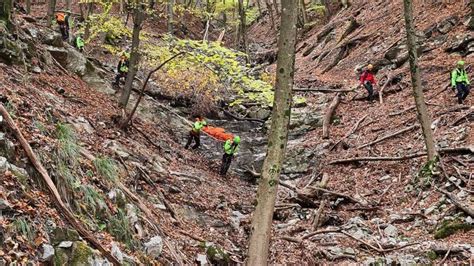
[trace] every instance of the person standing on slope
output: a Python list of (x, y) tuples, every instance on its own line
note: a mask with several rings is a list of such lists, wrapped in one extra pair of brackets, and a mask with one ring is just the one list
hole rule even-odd
[(69, 38), (69, 14), (66, 14), (62, 12), (58, 12), (55, 16), (56, 17), (56, 21), (59, 26), (59, 27), (63, 40), (68, 40)]
[(233, 158), (236, 153), (237, 153), (239, 144), (240, 144), (240, 138), (239, 136), (235, 136), (233, 140), (227, 140), (224, 144), (224, 154), (222, 159), (222, 163), (220, 173), (221, 176), (225, 176), (227, 173), (230, 167)]
[(121, 56), (120, 60), (117, 67), (117, 76), (116, 74), (114, 85), (119, 86), (121, 77), (122, 78), (126, 78), (129, 68), (129, 57), (127, 53), (125, 52), (123, 52)]
[(367, 89), (368, 93), (368, 98), (367, 96), (368, 101), (372, 102), (374, 99), (374, 87), (376, 84), (375, 76), (373, 73), (373, 65), (369, 64), (366, 69), (360, 76), (360, 84), (362, 85)]
[(195, 144), (191, 149), (195, 149), (199, 148), (200, 144), (200, 135), (201, 131), (207, 124), (206, 120), (201, 116), (200, 116), (196, 118), (196, 122), (192, 125), (192, 129), (190, 130), (187, 142), (185, 146), (185, 150), (186, 148), (187, 150), (194, 140)]
[(457, 96), (459, 105), (460, 104), (464, 103), (463, 102), (467, 97), (469, 93), (470, 89), (470, 82), (466, 71), (464, 65), (465, 67), (465, 62), (463, 61), (459, 61), (457, 62), (457, 66), (451, 73), (451, 85), (453, 90), (457, 90)]

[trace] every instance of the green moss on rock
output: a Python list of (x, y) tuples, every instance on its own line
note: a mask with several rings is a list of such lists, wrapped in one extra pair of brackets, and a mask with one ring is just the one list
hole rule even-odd
[(72, 248), (71, 261), (71, 265), (83, 265), (85, 266), (90, 264), (89, 260), (93, 255), (93, 251), (85, 242), (75, 241)]
[(474, 225), (468, 224), (458, 220), (453, 220), (455, 221), (444, 221), (440, 227), (435, 231), (434, 238), (437, 239), (442, 239), (454, 234), (459, 231), (463, 231), (466, 232), (471, 230), (474, 229)]

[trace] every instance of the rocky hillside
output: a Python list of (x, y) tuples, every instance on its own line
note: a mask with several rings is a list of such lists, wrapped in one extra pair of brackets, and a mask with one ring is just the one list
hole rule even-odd
[[(474, 169), (472, 122), (472, 96), (462, 105), (457, 105), (450, 89), (446, 89), (449, 70), (460, 57), (472, 64), (472, 46), (474, 38), (467, 27), (469, 18), (466, 5), (417, 4), (415, 9), (419, 36), (423, 84), (438, 147), (443, 150), (441, 167), (432, 170), (423, 156), (370, 161), (335, 162), (340, 159), (367, 157), (402, 157), (423, 151), (423, 140), (417, 123), (410, 87), (401, 3), (394, 1), (358, 1), (335, 13), (327, 23), (306, 26), (300, 33), (298, 45), (296, 82), (305, 101), (296, 103), (292, 116), (290, 139), (275, 215), (270, 261), (274, 264), (359, 263), (369, 264), (470, 263), (474, 255), (473, 218), (465, 210), (473, 207)], [(232, 111), (251, 119), (233, 119), (220, 110), (208, 122), (243, 136), (241, 151), (230, 175), (226, 179), (217, 175), (221, 153), (221, 144), (204, 135), (201, 150), (189, 152), (183, 148), (192, 109), (174, 104), (174, 99), (146, 96), (131, 127), (126, 131), (120, 130), (116, 123), (121, 111), (117, 106), (117, 95), (110, 85), (116, 58), (106, 53), (97, 52), (84, 56), (33, 17), (16, 15), (17, 36), (0, 31), (0, 51), (1, 101), (51, 176), (62, 198), (87, 230), (123, 264), (244, 264), (255, 194), (255, 179), (265, 156), (266, 132), (270, 110), (249, 103), (234, 106)], [(15, 135), (2, 118), (0, 130), (0, 250), (0, 264), (40, 262), (62, 265), (106, 265), (110, 264), (55, 206), (44, 182), (32, 165)], [(274, 67), (276, 34), (271, 32), (269, 16), (263, 16), (249, 31), (255, 61), (265, 65), (269, 73)], [(378, 69), (379, 89), (384, 86), (383, 103), (369, 103), (360, 99), (365, 93), (361, 88), (351, 91), (357, 84), (356, 69), (370, 62)], [(329, 139), (321, 138), (323, 117), (338, 89), (341, 101), (332, 120)], [(199, 38), (204, 23), (195, 22), (181, 37)], [(159, 21), (152, 21), (145, 29), (158, 37), (164, 30)], [(159, 91), (167, 84), (152, 84), (149, 91)]]

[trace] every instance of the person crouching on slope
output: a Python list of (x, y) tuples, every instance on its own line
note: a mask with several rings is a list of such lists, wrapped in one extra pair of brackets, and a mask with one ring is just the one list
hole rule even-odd
[(368, 98), (367, 96), (368, 101), (372, 102), (374, 97), (374, 87), (376, 83), (375, 77), (373, 73), (373, 65), (369, 63), (366, 70), (361, 73), (360, 78), (360, 84), (364, 86), (367, 89), (368, 93)]
[(186, 148), (187, 150), (194, 140), (195, 144), (192, 148), (193, 149), (197, 149), (200, 145), (200, 134), (202, 129), (206, 126), (207, 126), (207, 122), (205, 120), (202, 116), (200, 116), (196, 118), (196, 122), (192, 125), (192, 129), (190, 130), (187, 142), (185, 146), (185, 150)]
[(124, 53), (122, 53), (120, 60), (117, 67), (117, 76), (116, 74), (114, 85), (119, 86), (121, 77), (122, 78), (126, 78), (129, 68), (129, 57), (125, 51)]
[(464, 66), (466, 62), (462, 61), (458, 61), (457, 63), (457, 67), (451, 72), (451, 83), (453, 90), (457, 90), (457, 96), (459, 105), (460, 104), (464, 103), (463, 102), (467, 97), (469, 93), (470, 89), (470, 82), (466, 71)]
[(230, 167), (233, 158), (236, 153), (237, 153), (239, 144), (240, 144), (240, 138), (239, 136), (235, 136), (233, 140), (227, 140), (224, 144), (224, 154), (222, 159), (222, 163), (220, 173), (221, 176), (225, 176), (227, 173)]

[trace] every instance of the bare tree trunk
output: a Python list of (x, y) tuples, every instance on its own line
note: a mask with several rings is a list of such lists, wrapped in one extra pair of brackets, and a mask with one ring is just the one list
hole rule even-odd
[(417, 109), (417, 116), (422, 128), (423, 134), (428, 156), (428, 160), (430, 161), (434, 160), (437, 154), (435, 147), (431, 125), (431, 120), (427, 110), (422, 89), (420, 73), (417, 61), (418, 60), (416, 42), (415, 29), (413, 19), (413, 11), (412, 0), (404, 0), (404, 12), (407, 37), (407, 42), (409, 55), (410, 69), (414, 96)]
[(471, 31), (474, 30), (474, 0), (470, 0), (470, 10), (471, 8), (470, 16), (471, 18), (469, 24), (469, 28)]
[(66, 0), (66, 8), (67, 10), (71, 10), (71, 1), (73, 0)]
[(277, 0), (273, 0), (273, 2), (275, 10), (277, 16), (280, 15), (280, 9), (279, 9)]
[(14, 0), (2, 0), (4, 1), (0, 2), (0, 20), (5, 22), (7, 28), (11, 30), (13, 25), (12, 21), (13, 1)]
[(119, 105), (124, 108), (127, 106), (130, 96), (134, 79), (138, 69), (139, 55), (139, 47), (140, 41), (139, 37), (143, 22), (145, 19), (145, 12), (140, 6), (136, 6), (134, 10), (134, 16), (133, 20), (134, 26), (133, 25), (132, 43), (131, 54), (129, 68), (124, 88), (122, 93), (120, 99)]
[[(259, 11), (259, 15), (262, 16), (263, 13), (261, 4), (260, 0), (256, 0), (257, 6)], [(224, 0), (224, 4), (225, 4), (225, 0)]]
[(85, 25), (84, 34), (84, 40), (86, 40), (89, 38), (90, 34), (90, 29), (91, 25), (89, 19), (90, 15), (92, 15), (94, 7), (94, 3), (92, 2), (90, 2), (87, 7), (87, 9), (85, 13), (84, 21)]
[(299, 6), (301, 11), (303, 26), (306, 25), (307, 21), (307, 16), (306, 9), (305, 0), (300, 0)]
[(276, 29), (275, 22), (274, 13), (273, 15), (273, 10), (269, 1), (270, 0), (265, 0), (266, 7), (269, 12), (272, 25), (272, 29), (274, 30)]
[(248, 54), (248, 49), (246, 29), (246, 11), (244, 5), (243, 0), (238, 0), (238, 5), (240, 21), (239, 34), (240, 38), (239, 39), (239, 47), (241, 43), (242, 45), (242, 47), (245, 53)]
[(29, 14), (31, 13), (31, 0), (26, 0), (26, 13)]
[(272, 221), (279, 180), (287, 144), (288, 136), (288, 130), (291, 112), (293, 79), (294, 75), (295, 51), (296, 38), (297, 6), (297, 1), (291, 0), (282, 0), (281, 30), (279, 40), (279, 45), (275, 94), (272, 117), (272, 123), (269, 138), (267, 155), (264, 162), (262, 173), (257, 192), (257, 205), (252, 218), (252, 229), (249, 246), (247, 265), (267, 265), (270, 238), (271, 238)]
[(168, 33), (173, 34), (173, 28), (174, 12), (173, 7), (174, 9), (174, 0), (168, 0), (167, 10), (168, 16), (167, 27), (168, 25)]
[(56, 6), (56, 0), (50, 0), (48, 1), (47, 18), (47, 22), (46, 22), (48, 27), (51, 27), (52, 22), (54, 18), (54, 14)]

